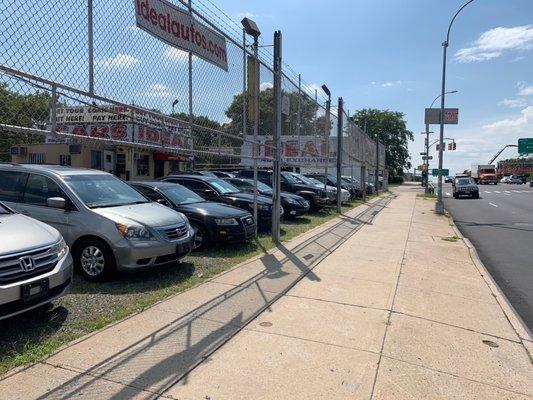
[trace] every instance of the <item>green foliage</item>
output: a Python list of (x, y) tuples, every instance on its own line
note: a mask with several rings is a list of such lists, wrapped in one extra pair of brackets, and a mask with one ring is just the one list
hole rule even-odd
[(404, 167), (409, 170), (411, 166), (408, 148), (408, 142), (414, 140), (413, 133), (406, 128), (406, 123), (403, 113), (389, 110), (367, 109), (363, 109), (356, 112), (351, 118), (355, 122), (373, 138), (377, 135), (381, 143), (386, 144), (386, 161), (391, 177), (398, 176), (402, 176)]

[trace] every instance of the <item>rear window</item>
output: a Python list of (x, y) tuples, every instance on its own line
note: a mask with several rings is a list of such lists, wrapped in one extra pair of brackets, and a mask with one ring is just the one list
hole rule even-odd
[(21, 172), (13, 171), (0, 171), (0, 201), (18, 202), (21, 198), (24, 184), (28, 175), (29, 174)]

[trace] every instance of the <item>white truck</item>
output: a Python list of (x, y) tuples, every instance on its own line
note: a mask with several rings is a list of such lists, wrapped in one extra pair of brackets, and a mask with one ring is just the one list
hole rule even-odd
[(491, 164), (487, 164), (485, 165), (472, 165), (471, 170), (471, 176), (477, 184), (498, 184), (498, 179), (496, 170), (496, 166)]

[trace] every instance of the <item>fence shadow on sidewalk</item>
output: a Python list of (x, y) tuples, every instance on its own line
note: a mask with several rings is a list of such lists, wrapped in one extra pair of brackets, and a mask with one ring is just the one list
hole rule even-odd
[[(342, 216), (338, 222), (291, 249), (281, 245), (277, 246), (282, 255), (265, 254), (258, 260), (262, 267), (260, 271), (236, 286), (228, 284), (227, 290), (184, 314), (177, 314), (174, 320), (112, 355), (93, 365), (84, 368), (78, 365), (64, 366), (70, 370), (80, 371), (75, 377), (51, 389), (40, 398), (66, 399), (77, 397), (124, 399), (132, 395), (132, 387), (143, 391), (147, 398), (156, 397), (175, 384), (187, 384), (188, 373), (203, 362), (208, 362), (210, 355), (289, 290), (302, 279), (320, 280), (311, 269), (343, 243), (364, 224), (371, 222), (375, 215), (389, 203), (393, 196), (387, 196), (373, 203), (356, 217)], [(74, 345), (78, 346), (88, 340), (94, 340), (94, 334)], [(252, 263), (240, 266), (236, 269), (252, 268)], [(104, 382), (115, 382), (123, 385), (111, 385)], [(43, 362), (54, 364), (53, 359)], [(231, 270), (220, 276), (230, 273), (236, 270)]]

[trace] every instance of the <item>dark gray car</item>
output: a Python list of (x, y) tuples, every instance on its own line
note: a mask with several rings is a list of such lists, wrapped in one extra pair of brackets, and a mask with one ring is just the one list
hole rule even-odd
[(453, 187), (453, 197), (455, 198), (464, 197), (479, 198), (479, 189), (477, 185), (472, 178), (468, 177), (463, 177), (461, 178), (456, 178)]

